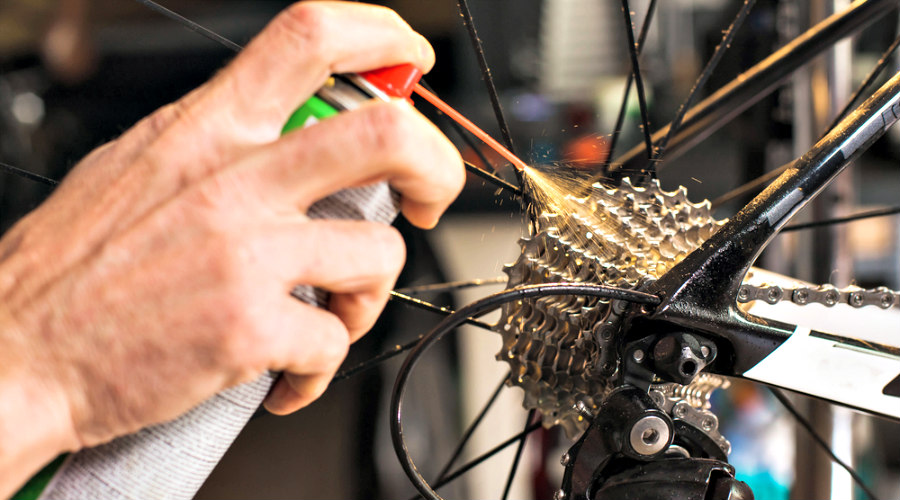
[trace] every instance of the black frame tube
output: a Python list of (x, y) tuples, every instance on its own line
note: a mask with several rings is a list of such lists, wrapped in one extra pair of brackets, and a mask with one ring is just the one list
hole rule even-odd
[(899, 72), (821, 140), (709, 239), (652, 285), (648, 291), (666, 297), (650, 318), (724, 338), (731, 343), (734, 353), (728, 363), (719, 363), (712, 368), (728, 375), (741, 375), (780, 345), (794, 330), (794, 325), (753, 317), (742, 312), (736, 305), (736, 295), (744, 276), (763, 249), (791, 217), (827, 186), (849, 163), (863, 152), (900, 118), (900, 73)]
[[(841, 39), (872, 23), (898, 4), (898, 0), (858, 0), (846, 9), (827, 18), (760, 62), (696, 105), (686, 115), (677, 134), (671, 138), (666, 149), (666, 160), (672, 160), (693, 147), (742, 112), (768, 95), (790, 77), (793, 72), (807, 63)], [(612, 162), (609, 173), (622, 172), (638, 172), (648, 167), (644, 143), (636, 146)], [(665, 139), (670, 127), (670, 123), (652, 135), (654, 148)]]

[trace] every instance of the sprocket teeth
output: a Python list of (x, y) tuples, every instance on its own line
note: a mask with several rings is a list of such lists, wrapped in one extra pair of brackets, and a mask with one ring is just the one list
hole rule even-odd
[[(572, 213), (543, 213), (537, 218), (535, 235), (518, 240), (522, 252), (515, 262), (504, 267), (509, 287), (550, 282), (585, 282), (635, 288), (659, 277), (714, 233), (723, 223), (710, 217), (710, 202), (690, 203), (684, 186), (667, 193), (655, 179), (644, 186), (636, 186), (625, 177), (617, 188), (595, 183), (589, 195), (582, 198), (570, 197), (565, 201), (573, 207)], [(544, 426), (561, 425), (571, 437), (588, 425), (573, 407), (579, 400), (592, 407), (599, 403), (611, 387), (608, 380), (598, 375), (601, 348), (593, 334), (594, 325), (610, 315), (610, 301), (593, 298), (567, 296), (515, 301), (504, 306), (496, 329), (504, 341), (496, 357), (510, 365), (508, 384), (521, 387), (525, 393), (523, 406), (541, 411)]]

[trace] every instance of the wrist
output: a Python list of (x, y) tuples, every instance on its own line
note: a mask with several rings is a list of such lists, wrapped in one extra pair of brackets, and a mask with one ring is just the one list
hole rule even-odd
[(41, 375), (42, 363), (39, 354), (30, 349), (27, 334), (19, 328), (11, 314), (5, 308), (7, 295), (0, 292), (0, 387), (0, 499), (9, 496), (44, 465), (61, 453), (79, 448), (79, 443), (73, 430), (67, 402), (61, 391), (46, 377)]

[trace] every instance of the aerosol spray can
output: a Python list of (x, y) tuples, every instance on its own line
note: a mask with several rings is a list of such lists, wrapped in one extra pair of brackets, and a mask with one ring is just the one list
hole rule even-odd
[[(13, 498), (18, 499), (47, 499), (93, 498), (146, 500), (153, 499), (191, 499), (244, 426), (259, 407), (279, 374), (267, 373), (255, 381), (223, 391), (173, 421), (149, 427), (94, 448), (83, 450), (56, 461), (34, 478)], [(335, 75), (311, 98), (293, 113), (282, 133), (309, 126), (343, 111), (351, 110), (371, 99), (408, 99), (422, 74), (410, 64), (359, 74)], [(314, 204), (306, 214), (312, 218), (362, 219), (390, 224), (398, 213), (398, 198), (385, 182), (341, 191)], [(327, 294), (307, 286), (298, 286), (290, 293), (302, 301), (321, 306), (327, 304)]]

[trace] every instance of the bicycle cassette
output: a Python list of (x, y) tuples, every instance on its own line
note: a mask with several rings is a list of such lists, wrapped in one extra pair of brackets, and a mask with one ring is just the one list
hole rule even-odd
[[(520, 285), (556, 282), (583, 282), (634, 288), (645, 285), (663, 274), (713, 234), (723, 223), (711, 217), (709, 201), (694, 204), (688, 201), (684, 186), (673, 192), (663, 191), (655, 179), (645, 187), (634, 187), (626, 177), (616, 189), (594, 184), (585, 197), (567, 196), (536, 218), (535, 235), (520, 239), (521, 253), (515, 263), (504, 267), (510, 288)], [(615, 303), (603, 299), (569, 296), (515, 301), (503, 307), (497, 327), (503, 342), (497, 358), (510, 364), (509, 384), (520, 386), (524, 391), (524, 407), (541, 411), (544, 426), (561, 425), (571, 437), (588, 426), (574, 406), (579, 400), (588, 408), (595, 408), (611, 388), (610, 377), (618, 369), (613, 349), (604, 345), (618, 325), (620, 310)]]

